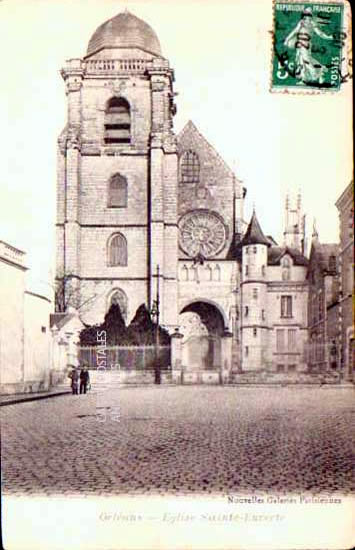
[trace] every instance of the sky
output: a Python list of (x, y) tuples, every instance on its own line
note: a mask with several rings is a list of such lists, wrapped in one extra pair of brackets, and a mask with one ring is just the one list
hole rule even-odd
[(280, 242), (282, 238), (286, 192), (294, 199), (301, 191), (309, 234), (315, 217), (320, 241), (337, 243), (339, 234), (336, 201), (352, 178), (352, 118), (351, 105), (352, 81), (343, 84), (339, 92), (308, 95), (270, 92), (272, 52), (271, 33), (273, 26), (272, 2), (268, 0), (182, 0), (178, 1), (58, 0), (0, 0), (0, 21), (2, 82), (0, 89), (0, 133), (1, 161), (0, 198), (0, 239), (26, 251), (26, 262), (29, 267), (28, 287), (50, 295), (55, 265), (56, 140), (66, 121), (66, 97), (60, 71), (66, 59), (85, 56), (88, 40), (99, 25), (125, 9), (146, 21), (159, 36), (163, 54), (174, 68), (177, 111), (174, 128), (178, 133), (190, 119), (230, 166), (247, 189), (246, 214), (248, 219), (254, 205), (263, 230)]

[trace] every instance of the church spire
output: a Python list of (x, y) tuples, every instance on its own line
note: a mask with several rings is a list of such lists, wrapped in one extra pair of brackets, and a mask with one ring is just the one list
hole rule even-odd
[(288, 194), (286, 195), (285, 208), (285, 217), (284, 240), (284, 245), (302, 251), (302, 242), (304, 239), (302, 229), (303, 225), (302, 208), (302, 198), (300, 189), (297, 194), (296, 200), (292, 200), (292, 206)]
[(313, 221), (312, 242), (312, 243), (317, 242), (319, 241), (319, 237), (318, 232), (316, 226), (316, 218), (314, 218)]

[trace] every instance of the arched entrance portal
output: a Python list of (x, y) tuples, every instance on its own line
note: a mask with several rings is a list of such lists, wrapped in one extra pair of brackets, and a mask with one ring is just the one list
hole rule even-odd
[(196, 301), (183, 308), (180, 314), (180, 331), (183, 335), (182, 343), (181, 356), (182, 365), (186, 371), (195, 371), (219, 369), (221, 365), (221, 340), (224, 330), (224, 320), (219, 310), (212, 304), (201, 301)]

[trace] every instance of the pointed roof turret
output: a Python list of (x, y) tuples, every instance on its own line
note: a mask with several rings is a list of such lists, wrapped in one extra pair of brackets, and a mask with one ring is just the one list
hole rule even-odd
[(243, 246), (255, 244), (262, 244), (267, 246), (271, 246), (270, 242), (263, 233), (259, 223), (256, 216), (255, 210), (254, 209), (249, 225), (245, 234), (241, 242), (242, 247)]
[(312, 240), (312, 242), (318, 242), (319, 238), (319, 237), (316, 225), (316, 220), (314, 217), (313, 222)]

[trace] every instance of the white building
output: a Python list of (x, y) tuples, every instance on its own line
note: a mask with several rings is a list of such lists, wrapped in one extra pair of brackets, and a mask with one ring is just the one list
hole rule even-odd
[(50, 385), (51, 355), (51, 335), (49, 325), (49, 318), (53, 305), (47, 297), (25, 290), (25, 253), (0, 240), (0, 393), (4, 394), (33, 392), (47, 390)]

